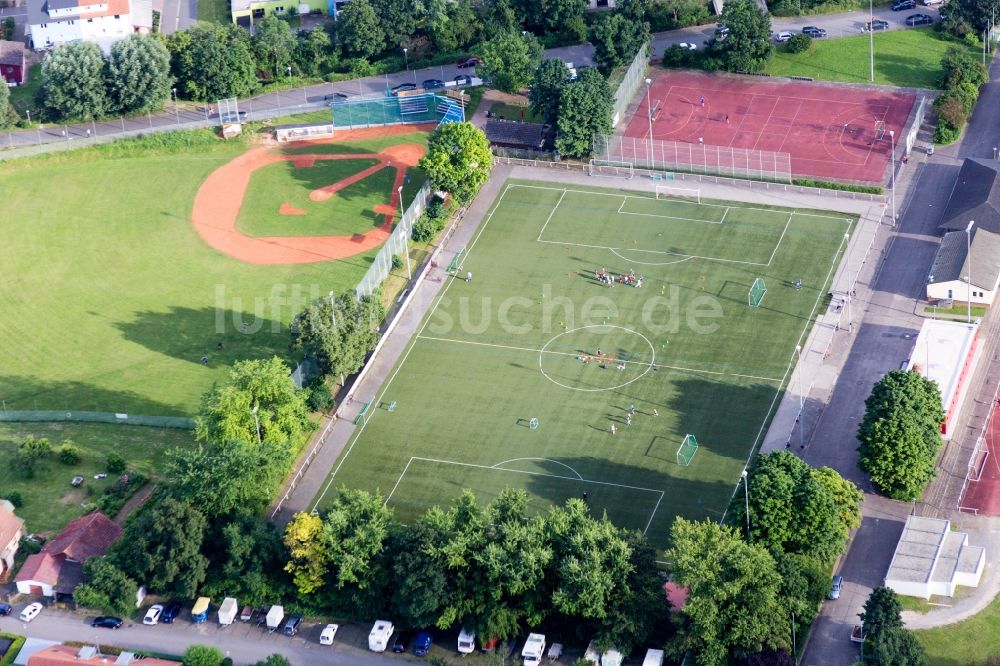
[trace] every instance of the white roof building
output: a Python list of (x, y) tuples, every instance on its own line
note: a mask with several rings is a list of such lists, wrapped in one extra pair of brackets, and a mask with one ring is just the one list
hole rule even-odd
[(907, 520), (885, 579), (885, 585), (901, 595), (928, 599), (933, 595), (953, 597), (958, 585), (973, 587), (978, 586), (985, 564), (985, 548), (968, 545), (968, 534), (952, 531), (950, 521), (911, 515)]
[(979, 345), (979, 325), (952, 321), (925, 319), (917, 338), (907, 366), (907, 370), (913, 370), (936, 382), (940, 390), (946, 420), (942, 424), (942, 434), (948, 439), (952, 433), (952, 420), (959, 413), (967, 388), (967, 380), (974, 367), (975, 353)]

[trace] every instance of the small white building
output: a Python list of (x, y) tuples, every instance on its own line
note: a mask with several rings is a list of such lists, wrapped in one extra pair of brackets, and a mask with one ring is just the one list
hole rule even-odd
[(916, 340), (906, 370), (912, 370), (936, 382), (940, 390), (945, 419), (941, 426), (942, 435), (948, 440), (952, 436), (952, 421), (959, 413), (967, 391), (967, 380), (974, 369), (975, 355), (979, 345), (979, 325), (945, 320), (925, 319)]
[(111, 44), (136, 32), (150, 32), (152, 24), (152, 0), (27, 0), (27, 33), (35, 50), (46, 50), (62, 44), (78, 41), (95, 42), (106, 53), (110, 52)]
[(985, 566), (985, 551), (983, 547), (968, 545), (968, 534), (951, 530), (950, 520), (911, 516), (907, 520), (885, 579), (885, 585), (900, 595), (929, 599), (932, 595), (953, 597), (958, 585), (977, 587)]

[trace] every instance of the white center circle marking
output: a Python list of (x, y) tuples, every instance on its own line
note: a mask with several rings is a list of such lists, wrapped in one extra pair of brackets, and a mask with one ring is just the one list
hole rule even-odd
[[(636, 331), (623, 326), (599, 324), (579, 327), (565, 331), (553, 337), (540, 349), (538, 363), (540, 372), (550, 381), (559, 386), (570, 390), (592, 392), (614, 390), (628, 385), (645, 376), (655, 365), (656, 356), (654, 346), (647, 337)], [(606, 331), (610, 329), (618, 329), (639, 337), (647, 344), (650, 350), (651, 358), (644, 371), (636, 377), (617, 385), (601, 388), (584, 388), (567, 385), (555, 379), (545, 372), (543, 365), (543, 359), (549, 347), (557, 340), (562, 337), (586, 329), (602, 329)], [(565, 356), (566, 352), (554, 352)], [(634, 362), (627, 362), (631, 364), (642, 365)]]

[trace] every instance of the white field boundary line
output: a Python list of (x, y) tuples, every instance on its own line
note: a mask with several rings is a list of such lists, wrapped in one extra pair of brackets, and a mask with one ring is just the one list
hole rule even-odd
[[(417, 335), (418, 339), (449, 343), (488, 347), (507, 350), (528, 352), (538, 354), (549, 354), (553, 355), (577, 357), (581, 355), (576, 353), (526, 347), (511, 346), (493, 343), (437, 337), (433, 336)], [(718, 376), (733, 377), (763, 381), (771, 383), (784, 381), (783, 379), (736, 373), (698, 369), (681, 366), (635, 361), (624, 360), (620, 361), (626, 364), (674, 370), (696, 374), (705, 374)]]
[[(637, 248), (617, 248), (609, 246), (550, 240), (541, 240), (537, 242), (566, 246), (606, 250), (616, 254), (620, 251), (625, 252), (636, 252), (648, 254), (702, 259), (703, 260), (738, 264), (750, 266), (768, 266), (768, 264), (757, 262), (750, 262), (739, 260), (688, 254), (666, 251), (641, 249)], [(622, 259), (628, 261), (627, 257)]]
[[(764, 429), (770, 416), (775, 410), (775, 406), (784, 389), (794, 367), (797, 354), (793, 351), (790, 355), (788, 364), (769, 407), (766, 411), (760, 427), (744, 464), (743, 471), (747, 472), (750, 461), (757, 450), (765, 433)], [(818, 290), (814, 305), (796, 341), (796, 346), (802, 345), (805, 340), (806, 333), (812, 324), (825, 291)], [(841, 250), (850, 251), (848, 239), (842, 238), (823, 283), (825, 285), (831, 280), (833, 273), (839, 263), (838, 258), (841, 254)], [(730, 499), (719, 522), (720, 525), (724, 523), (729, 507), (739, 488), (742, 478), (735, 485)], [(845, 219), (847, 230), (851, 230), (851, 223), (850, 219)], [(807, 353), (812, 350), (803, 348), (803, 352)], [(844, 244), (848, 244), (846, 250)]]
[[(541, 472), (534, 472), (523, 470), (509, 469), (501, 467), (439, 459), (413, 456), (407, 462), (399, 476), (396, 483), (384, 501), (384, 506), (387, 506), (413, 461), (427, 462), (439, 464), (467, 467), (497, 472), (502, 472), (557, 479), (603, 486), (658, 494), (659, 496), (643, 531), (644, 535), (648, 530), (666, 491), (655, 489), (584, 478), (577, 473), (577, 477)], [(554, 460), (550, 462), (561, 464)], [(513, 461), (505, 461), (501, 464)]]
[[(507, 184), (505, 191), (516, 188), (535, 189), (554, 191), (597, 196), (613, 197), (617, 198), (623, 196), (631, 198), (656, 200), (654, 196), (642, 196), (649, 194), (641, 190), (629, 190), (637, 193), (624, 195), (619, 193), (582, 190), (515, 183)], [(747, 210), (781, 214), (787, 213), (788, 208), (784, 207), (780, 209), (768, 208), (762, 208), (751, 206), (735, 206), (741, 210)], [(844, 222), (850, 222), (850, 218), (793, 211), (798, 215)], [(719, 204), (703, 202), (682, 202), (690, 205), (694, 205), (719, 208), (734, 208), (729, 204)]]
[(538, 235), (538, 240), (540, 240), (543, 234), (545, 229), (557, 210), (562, 201), (566, 194), (566, 191), (563, 191), (555, 205), (550, 212), (550, 213), (545, 222), (541, 228)]
[(772, 264), (773, 260), (790, 225), (794, 212), (790, 212), (785, 225), (779, 238), (766, 265), (769, 267)]
[[(373, 400), (377, 404), (381, 402), (399, 371), (405, 364), (418, 339), (432, 318), (434, 313), (455, 280), (449, 280), (425, 315), (424, 321), (417, 333), (410, 341), (405, 352), (398, 362), (392, 373), (383, 386), (381, 392), (377, 394)], [(360, 428), (356, 430), (346, 450), (329, 476), (329, 480), (318, 497), (314, 502), (311, 511), (315, 512), (332, 485), (335, 478), (344, 463), (350, 455), (356, 443), (372, 418), (375, 414), (365, 419)], [(466, 259), (485, 228), (489, 223), (502, 201), (510, 186), (507, 186), (500, 194), (486, 218), (480, 226), (472, 241), (466, 249)], [(428, 271), (430, 266), (428, 261)]]

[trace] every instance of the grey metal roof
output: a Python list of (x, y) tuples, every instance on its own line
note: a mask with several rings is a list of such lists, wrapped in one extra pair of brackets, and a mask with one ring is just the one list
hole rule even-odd
[(1000, 161), (990, 159), (970, 158), (965, 160), (959, 174), (957, 182), (945, 211), (942, 222), (938, 227), (944, 230), (964, 230), (970, 220), (974, 220), (978, 226), (1000, 235)]
[(535, 123), (513, 121), (495, 120), (487, 120), (484, 130), (490, 143), (504, 146), (525, 148), (538, 150), (543, 146), (547, 129), (546, 125)]
[[(28, 25), (36, 25), (50, 22), (47, 11), (47, 0), (27, 0), (27, 21)], [(35, 48), (39, 48), (44, 45), (35, 44)]]
[[(973, 227), (971, 242), (972, 259), (971, 264), (973, 285), (986, 290), (993, 290), (1000, 275), (1000, 234), (981, 229), (977, 226)], [(940, 283), (964, 279), (969, 273), (969, 266), (966, 235), (963, 226), (963, 231), (953, 231), (945, 234), (931, 268), (929, 282)]]
[(66, 9), (79, 7), (80, 3), (79, 0), (48, 0), (48, 5), (49, 9)]

